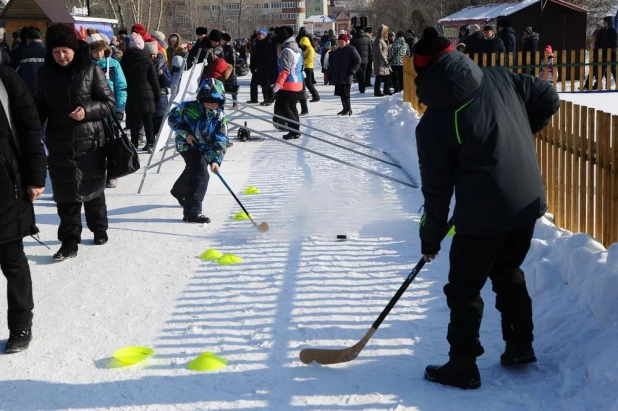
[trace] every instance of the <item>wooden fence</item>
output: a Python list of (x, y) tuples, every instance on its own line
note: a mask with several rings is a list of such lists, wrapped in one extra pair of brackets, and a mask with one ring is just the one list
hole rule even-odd
[[(573, 232), (584, 232), (596, 238), (607, 247), (618, 240), (618, 116), (561, 100), (560, 110), (552, 117), (550, 125), (534, 136), (550, 212), (554, 215), (556, 225)], [(405, 58), (404, 63), (404, 101), (410, 102), (415, 110), (422, 114), (426, 109), (418, 102), (414, 80), (416, 76), (411, 58)]]

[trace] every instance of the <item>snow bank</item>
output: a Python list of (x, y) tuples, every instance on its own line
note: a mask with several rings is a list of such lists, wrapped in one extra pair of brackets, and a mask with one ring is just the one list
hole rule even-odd
[[(576, 234), (557, 228), (547, 216), (538, 221), (531, 249), (523, 266), (534, 305), (536, 346), (541, 358), (546, 356), (562, 375), (562, 389), (565, 393), (585, 387), (587, 394), (603, 409), (618, 409), (618, 350), (615, 345), (618, 340), (618, 244), (613, 244), (608, 251), (597, 241), (586, 234)], [(398, 94), (383, 100), (375, 109), (377, 118), (384, 118), (390, 135), (384, 143), (405, 167), (418, 176), (418, 161), (414, 129), (420, 119), (409, 104), (402, 101), (402, 95)]]
[(388, 129), (389, 139), (380, 139), (380, 146), (400, 163), (416, 181), (420, 183), (420, 173), (418, 163), (418, 158), (416, 145), (415, 130), (417, 124), (420, 119), (419, 115), (415, 112), (410, 103), (403, 102), (403, 93), (398, 93), (392, 96), (385, 97), (375, 108), (377, 118), (381, 118)]

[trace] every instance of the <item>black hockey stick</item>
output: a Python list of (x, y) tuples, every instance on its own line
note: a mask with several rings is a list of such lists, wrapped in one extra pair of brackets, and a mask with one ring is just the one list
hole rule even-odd
[[(355, 359), (360, 353), (403, 294), (425, 264), (425, 260), (422, 257), (411, 272), (368, 331), (360, 341), (351, 347), (340, 349), (323, 349), (309, 348), (301, 350), (300, 354), (300, 358), (303, 363), (308, 364), (314, 362), (325, 365), (335, 364), (347, 362)], [(443, 239), (453, 226), (453, 218), (448, 221), (446, 230)]]

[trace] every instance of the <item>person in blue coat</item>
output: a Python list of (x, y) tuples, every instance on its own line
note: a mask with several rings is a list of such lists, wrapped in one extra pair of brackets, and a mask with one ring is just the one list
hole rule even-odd
[[(108, 84), (116, 99), (116, 107), (115, 114), (119, 121), (124, 120), (125, 109), (127, 98), (127, 84), (125, 76), (119, 62), (111, 57), (111, 50), (101, 35), (96, 32), (87, 37), (92, 59), (97, 63), (104, 73)], [(106, 183), (106, 188), (113, 188), (117, 187), (117, 179), (108, 179)]]

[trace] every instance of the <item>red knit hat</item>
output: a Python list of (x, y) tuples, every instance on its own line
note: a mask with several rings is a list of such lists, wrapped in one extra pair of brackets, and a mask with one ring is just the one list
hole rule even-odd
[(338, 36), (338, 40), (342, 40), (346, 42), (349, 40), (348, 35), (346, 34), (341, 34)]
[(147, 32), (144, 26), (140, 24), (136, 24), (132, 26), (131, 31), (136, 33), (143, 37), (148, 33)]

